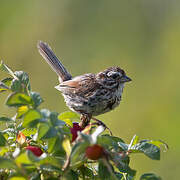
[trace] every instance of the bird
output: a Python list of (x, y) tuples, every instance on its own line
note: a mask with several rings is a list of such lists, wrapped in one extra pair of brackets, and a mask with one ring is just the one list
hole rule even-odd
[(125, 83), (132, 80), (126, 74), (124, 70), (117, 66), (110, 67), (100, 72), (95, 74), (93, 73), (89, 73), (73, 77), (72, 76), (57, 57), (51, 48), (47, 43), (38, 40), (37, 47), (40, 54), (50, 66), (54, 72), (58, 75), (59, 81), (59, 85), (55, 86), (56, 89), (61, 92), (64, 98), (66, 104), (72, 111), (80, 114), (80, 118), (81, 122), (79, 124), (83, 129), (89, 124), (91, 119), (97, 120), (98, 122), (102, 122), (94, 117), (103, 114), (110, 111), (119, 106)]

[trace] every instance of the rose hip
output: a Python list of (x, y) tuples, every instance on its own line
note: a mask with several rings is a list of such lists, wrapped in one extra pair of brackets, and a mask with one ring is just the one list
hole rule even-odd
[(96, 144), (88, 147), (87, 146), (85, 153), (87, 158), (88, 158), (92, 160), (96, 160), (102, 157), (102, 156), (104, 152), (103, 146), (102, 148), (100, 145)]
[(84, 129), (80, 127), (79, 124), (80, 123), (74, 122), (73, 121), (73, 126), (70, 130), (72, 135), (72, 142), (75, 141), (78, 135), (78, 133), (76, 132), (81, 131)]
[(40, 157), (38, 156), (42, 156), (40, 155), (44, 153), (43, 152), (39, 147), (35, 146), (28, 146), (27, 145), (26, 150), (30, 150), (34, 155)]

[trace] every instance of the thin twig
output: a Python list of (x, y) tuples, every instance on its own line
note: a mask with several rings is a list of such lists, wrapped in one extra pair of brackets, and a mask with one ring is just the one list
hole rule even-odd
[(97, 122), (98, 125), (101, 125), (105, 127), (109, 132), (111, 136), (113, 136), (112, 132), (109, 127), (108, 127), (101, 121), (93, 117), (92, 118), (93, 120)]

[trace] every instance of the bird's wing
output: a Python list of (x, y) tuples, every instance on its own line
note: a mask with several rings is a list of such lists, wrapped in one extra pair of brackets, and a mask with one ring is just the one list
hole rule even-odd
[(56, 86), (56, 90), (57, 89), (63, 93), (67, 94), (72, 93), (75, 95), (78, 95), (82, 97), (86, 97), (90, 96), (95, 93), (96, 89), (101, 85), (97, 83), (97, 82), (94, 74), (84, 74), (86, 75), (78, 76), (76, 77), (71, 80), (65, 81), (60, 84), (61, 85)]

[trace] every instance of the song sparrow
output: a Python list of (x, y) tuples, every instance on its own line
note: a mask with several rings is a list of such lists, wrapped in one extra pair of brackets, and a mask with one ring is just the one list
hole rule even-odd
[(58, 59), (51, 49), (45, 42), (39, 41), (37, 46), (40, 53), (46, 61), (57, 74), (59, 77), (60, 84), (54, 88), (60, 91), (64, 97), (66, 103), (69, 108), (73, 111), (81, 114), (81, 121), (80, 126), (85, 127), (90, 121), (93, 117), (110, 111), (119, 105), (124, 86), (124, 82), (125, 83), (132, 80), (126, 76), (125, 71), (118, 67), (110, 67), (103, 71), (96, 74), (91, 73), (78, 76), (72, 78), (71, 74), (69, 73)]

